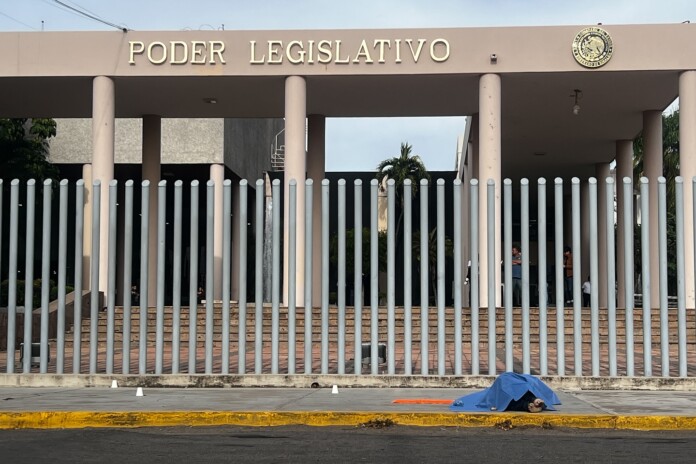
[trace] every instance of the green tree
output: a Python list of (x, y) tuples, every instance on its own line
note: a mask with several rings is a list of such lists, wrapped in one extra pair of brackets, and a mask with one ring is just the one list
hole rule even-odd
[(56, 120), (36, 118), (32, 119), (20, 118), (13, 119), (0, 119), (0, 172), (3, 179), (7, 182), (13, 179), (18, 179), (23, 183), (30, 179), (35, 179), (38, 183), (46, 179), (58, 180), (58, 169), (48, 160), (49, 150), (49, 138), (56, 136)]
[[(352, 283), (355, 269), (355, 229), (351, 228), (346, 230), (346, 280)], [(363, 275), (369, 273), (371, 269), (371, 233), (370, 229), (365, 227), (362, 231), (361, 248), (362, 246), (362, 258), (361, 267)], [(387, 261), (387, 241), (386, 231), (378, 231), (378, 266), (380, 271), (386, 271)], [(333, 234), (330, 240), (330, 260), (332, 264), (338, 265), (338, 234)]]
[(403, 214), (403, 209), (405, 200), (403, 197), (403, 184), (406, 179), (410, 179), (412, 183), (411, 193), (413, 198), (417, 193), (421, 178), (430, 181), (430, 176), (420, 157), (412, 154), (412, 146), (405, 142), (401, 142), (400, 155), (382, 161), (377, 167), (377, 172), (376, 177), (380, 184), (380, 189), (385, 189), (387, 179), (394, 179), (396, 190), (395, 195), (399, 210), (396, 226), (395, 236), (398, 237)]
[[(432, 303), (437, 303), (437, 226), (428, 233), (428, 265), (430, 280), (430, 299)], [(421, 240), (420, 231), (413, 232), (412, 250), (413, 262), (420, 263), (421, 256), (420, 254)], [(454, 243), (450, 237), (445, 236), (444, 250), (446, 259), (454, 257)]]
[[(675, 191), (675, 179), (679, 174), (680, 167), (679, 142), (679, 110), (671, 114), (662, 116), (663, 142), (663, 175), (666, 180), (667, 202), (667, 236), (668, 292), (672, 295), (676, 294), (677, 271), (676, 266), (676, 214)], [(641, 134), (634, 140), (634, 184), (637, 191), (640, 177), (644, 175), (644, 146), (643, 135)], [(636, 224), (634, 231), (634, 261), (636, 272), (640, 273), (642, 268), (641, 253), (641, 229), (640, 224)], [(650, 179), (651, 183), (657, 182), (657, 179)]]

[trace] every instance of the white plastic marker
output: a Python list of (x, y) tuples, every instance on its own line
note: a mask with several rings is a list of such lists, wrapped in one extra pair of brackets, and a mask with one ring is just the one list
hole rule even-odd
[(333, 385), (331, 394), (336, 394), (340, 393), (338, 391), (338, 387), (337, 385)]
[(136, 393), (136, 397), (142, 397), (144, 396), (142, 387), (137, 387)]
[(118, 388), (118, 384), (116, 379), (112, 380), (111, 387), (113, 389)]

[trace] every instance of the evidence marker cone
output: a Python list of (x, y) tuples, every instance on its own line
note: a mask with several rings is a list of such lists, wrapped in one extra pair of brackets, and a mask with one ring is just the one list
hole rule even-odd
[(333, 385), (331, 394), (336, 394), (340, 393), (338, 391), (338, 387), (337, 385)]
[(111, 387), (109, 387), (113, 389), (118, 388), (118, 385), (117, 380), (113, 379), (115, 380), (112, 380)]
[(137, 387), (136, 393), (136, 397), (142, 397), (144, 396), (142, 387)]

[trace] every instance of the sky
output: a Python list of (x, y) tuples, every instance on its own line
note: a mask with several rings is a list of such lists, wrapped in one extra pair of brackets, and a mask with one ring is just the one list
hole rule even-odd
[[(696, 1), (692, 0), (444, 0), (347, 0), (341, 1), (311, 0), (0, 0), (0, 31), (115, 30), (111, 26), (71, 11), (69, 7), (84, 11), (112, 25), (138, 30), (207, 30), (348, 29), (470, 27), (617, 24), (676, 23), (696, 19)], [(329, 118), (326, 124), (326, 171), (373, 170), (381, 160), (398, 155), (401, 142), (409, 142), (429, 170), (454, 170), (458, 136), (464, 132), (464, 117), (443, 118)]]

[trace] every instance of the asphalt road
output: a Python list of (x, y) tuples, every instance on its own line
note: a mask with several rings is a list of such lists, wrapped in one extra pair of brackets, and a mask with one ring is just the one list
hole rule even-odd
[(464, 462), (509, 463), (526, 461), (532, 463), (618, 463), (693, 462), (696, 451), (696, 432), (642, 432), (603, 430), (599, 431), (552, 429), (474, 429), (407, 427), (366, 427), (362, 428), (332, 427), (297, 427), (258, 428), (226, 427), (55, 430), (0, 430), (0, 454), (4, 463), (91, 463), (118, 464), (131, 463), (282, 462), (429, 462)]

